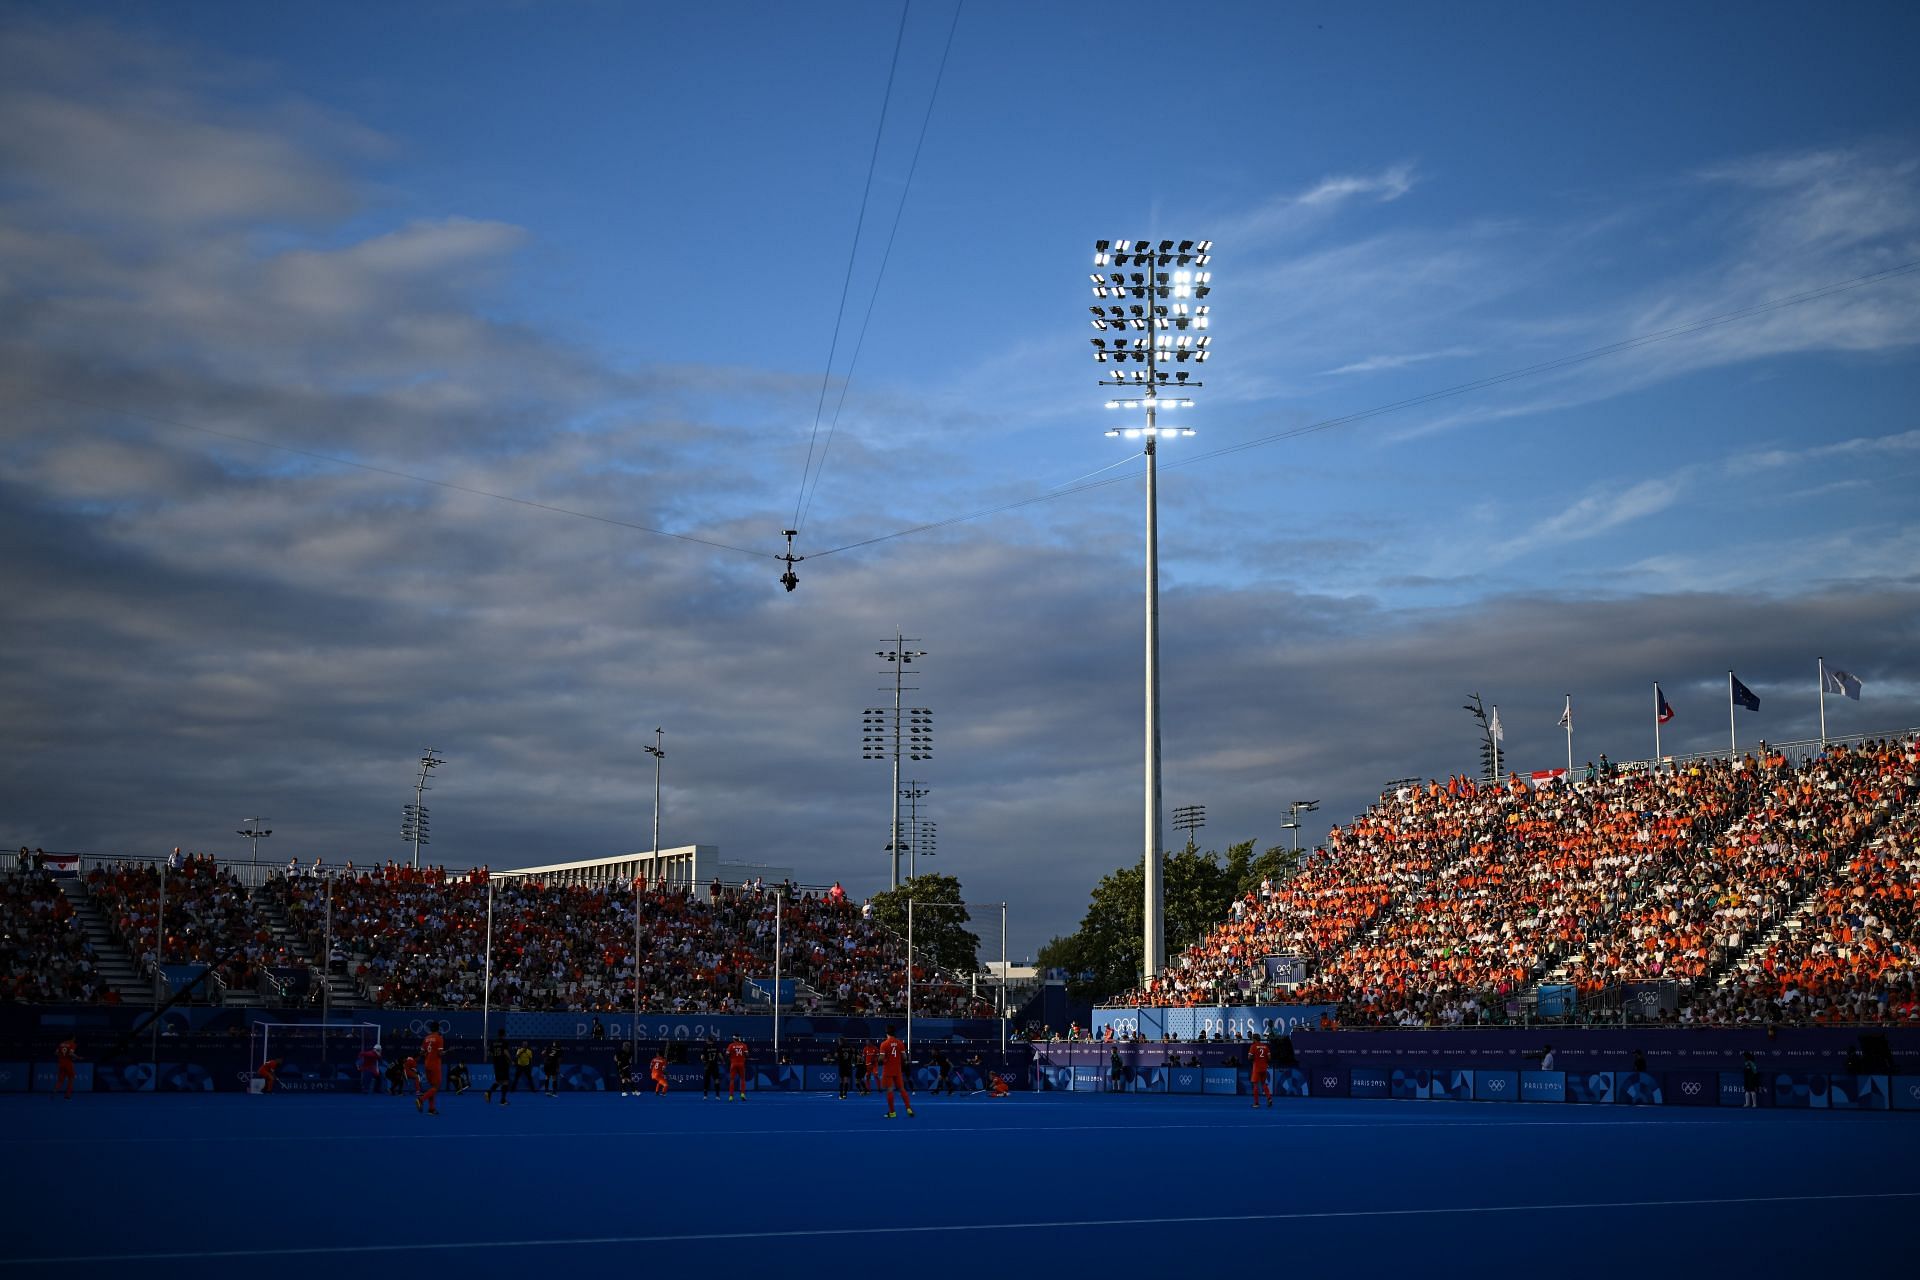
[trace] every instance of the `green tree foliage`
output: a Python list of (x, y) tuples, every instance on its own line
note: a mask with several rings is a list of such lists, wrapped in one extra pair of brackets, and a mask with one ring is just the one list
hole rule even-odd
[[(1098, 1002), (1118, 995), (1138, 984), (1143, 962), (1144, 884), (1143, 860), (1105, 875), (1092, 890), (1090, 905), (1076, 933), (1054, 939), (1041, 948), (1037, 959), (1043, 968), (1060, 968), (1069, 975), (1069, 993), (1075, 998)], [(1298, 854), (1282, 845), (1256, 855), (1253, 840), (1231, 846), (1223, 859), (1217, 852), (1171, 851), (1162, 862), (1169, 958), (1196, 942), (1225, 917), (1232, 899), (1256, 888), (1263, 878), (1284, 879), (1296, 871)]]
[(925, 874), (905, 880), (898, 889), (884, 891), (871, 898), (874, 921), (905, 939), (908, 931), (908, 899), (913, 899), (913, 940), (915, 952), (923, 966), (929, 959), (941, 968), (965, 975), (979, 972), (979, 937), (967, 928), (971, 914), (963, 904), (961, 883), (951, 875)]

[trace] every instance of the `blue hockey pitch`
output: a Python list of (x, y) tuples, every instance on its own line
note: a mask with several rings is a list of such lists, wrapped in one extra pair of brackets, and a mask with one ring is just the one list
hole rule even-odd
[(411, 1100), (324, 1095), (165, 1097), (98, 1094), (66, 1102), (35, 1094), (0, 1100), (17, 1178), (5, 1196), (4, 1275), (315, 1278), (428, 1272), (462, 1277), (681, 1274), (812, 1276), (882, 1266), (905, 1274), (993, 1276), (1009, 1269), (1147, 1276), (1240, 1273), (1255, 1263), (1366, 1275), (1667, 1275), (1681, 1270), (1767, 1276), (1913, 1258), (1910, 1226), (1920, 1212), (1920, 1115), (1727, 1110), (1653, 1114), (1621, 1107), (1294, 1100), (1255, 1113), (1243, 1099), (1031, 1095), (920, 1099), (917, 1118), (887, 1121), (875, 1099), (762, 1094), (737, 1104), (696, 1097), (522, 1096), (503, 1109), (471, 1094), (447, 1098), (440, 1119), (417, 1116)]

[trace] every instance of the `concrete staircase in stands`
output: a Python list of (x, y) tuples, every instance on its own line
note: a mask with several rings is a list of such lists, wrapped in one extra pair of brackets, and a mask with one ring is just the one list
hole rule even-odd
[(106, 986), (116, 992), (124, 1004), (147, 1004), (153, 1000), (155, 985), (149, 978), (143, 977), (136, 962), (116, 937), (102, 908), (87, 892), (84, 880), (76, 878), (60, 878), (56, 882), (74, 910), (74, 918), (92, 949), (92, 961)]

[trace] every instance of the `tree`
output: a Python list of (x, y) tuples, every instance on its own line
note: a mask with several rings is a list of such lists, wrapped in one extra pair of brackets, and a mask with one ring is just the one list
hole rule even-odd
[[(1069, 992), (1074, 998), (1098, 1002), (1118, 995), (1138, 984), (1143, 967), (1144, 885), (1143, 861), (1105, 875), (1092, 890), (1090, 904), (1076, 933), (1051, 940), (1038, 952), (1039, 965), (1067, 972)], [(1299, 855), (1284, 846), (1274, 846), (1256, 857), (1252, 840), (1229, 847), (1224, 863), (1216, 852), (1173, 851), (1162, 861), (1168, 955), (1170, 959), (1200, 939), (1225, 918), (1233, 898), (1255, 889), (1263, 878), (1283, 879), (1292, 874)]]
[(929, 962), (958, 974), (969, 975), (979, 972), (979, 937), (966, 928), (971, 914), (965, 906), (960, 883), (955, 877), (931, 873), (909, 878), (899, 888), (878, 893), (871, 900), (874, 921), (905, 939), (908, 931), (908, 899), (914, 900), (913, 941), (916, 958), (924, 965)]

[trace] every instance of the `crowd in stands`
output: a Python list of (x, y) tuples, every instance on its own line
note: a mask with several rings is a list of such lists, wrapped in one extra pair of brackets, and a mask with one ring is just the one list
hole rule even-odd
[(1716, 1024), (1742, 1021), (1867, 1022), (1886, 1021), (1920, 1023), (1920, 888), (1920, 744), (1872, 744), (1854, 757), (1845, 790), (1854, 811), (1879, 810), (1883, 815), (1870, 840), (1830, 868), (1797, 911), (1774, 935), (1762, 939), (1696, 1008), (1687, 1009), (1683, 1020)]
[[(1605, 1008), (1627, 983), (1678, 983), (1680, 1023), (1920, 1021), (1920, 739), (1837, 744), (1803, 762), (1766, 748), (1747, 756), (1484, 784), (1462, 777), (1397, 787), (1307, 856), (1296, 875), (1250, 887), (1208, 933), (1122, 1002), (1189, 1006), (1277, 1001), (1334, 1005), (1341, 1025), (1458, 1025), (1507, 1020), (1538, 983), (1571, 985), (1583, 1009)], [(266, 886), (309, 953), (349, 976), (368, 1000), (384, 1007), (629, 1011), (731, 1014), (763, 1007), (779, 938), (781, 977), (797, 989), (797, 1011), (870, 1015), (902, 1008), (905, 944), (840, 891), (799, 893), (793, 886), (555, 885), (524, 877), (401, 866), (329, 868), (317, 859)], [(106, 998), (65, 900), (43, 873), (27, 864), (0, 883), (0, 997), (38, 1000)], [(223, 964), (222, 980), (246, 985), (261, 966), (290, 961), (240, 882), (209, 859), (187, 856), (166, 873), (166, 961)], [(157, 952), (159, 872), (150, 864), (94, 868), (86, 886), (135, 960), (150, 966)], [(928, 1016), (993, 1016), (962, 978), (915, 967), (914, 1007)], [(1302, 956), (1312, 969), (1307, 983), (1277, 992), (1266, 971), (1267, 956)], [(490, 898), (492, 990), (487, 991)]]
[(95, 971), (90, 947), (76, 922), (71, 904), (49, 875), (37, 869), (23, 855), (17, 868), (0, 875), (0, 1001), (37, 1003), (117, 999)]
[(1411, 893), (1460, 856), (1464, 846), (1479, 847), (1495, 812), (1492, 794), (1469, 780), (1454, 778), (1447, 783), (1407, 787), (1383, 798), (1345, 828), (1333, 827), (1325, 845), (1311, 852), (1296, 875), (1277, 884), (1269, 879), (1232, 904), (1228, 918), (1177, 958), (1165, 974), (1126, 996), (1122, 1003), (1198, 1006), (1254, 998), (1265, 986), (1262, 958), (1273, 953), (1312, 956), (1324, 963), (1344, 952), (1388, 902)]
[[(101, 907), (115, 936), (144, 971), (151, 972), (155, 965), (209, 965), (224, 986), (254, 988), (263, 968), (287, 960), (254, 908), (247, 890), (231, 871), (220, 868), (212, 855), (180, 854), (177, 850), (166, 866), (163, 915), (161, 867), (153, 863), (120, 863), (93, 868), (86, 876), (87, 892)], [(159, 929), (165, 928), (164, 947), (160, 946)]]
[[(640, 892), (636, 930), (634, 890), (621, 886), (546, 885), (534, 879), (388, 865), (374, 870), (288, 878), (276, 884), (292, 923), (316, 955), (325, 943), (325, 896), (331, 891), (331, 938), (342, 964), (369, 999), (387, 1007), (479, 1008), (484, 998), (489, 882), (492, 890), (492, 1002), (497, 1008), (614, 1011), (633, 1009), (636, 996), (648, 1012), (736, 1013), (752, 1009), (751, 994), (774, 978), (775, 902), (783, 899), (781, 981), (797, 984), (800, 1012), (877, 1013), (902, 1007), (904, 945), (839, 893), (751, 892), (661, 884)], [(991, 1016), (990, 1003), (975, 999), (959, 980), (916, 967), (915, 1005), (928, 1016)]]
[(1739, 816), (1697, 856), (1663, 863), (1645, 893), (1590, 943), (1589, 953), (1568, 975), (1583, 992), (1590, 993), (1617, 982), (1671, 979), (1695, 985), (1714, 976), (1836, 870), (1836, 856), (1857, 843), (1863, 831), (1903, 802), (1912, 770), (1908, 747), (1882, 744), (1855, 748), (1840, 746), (1796, 769), (1776, 750), (1742, 760), (1742, 774), (1751, 790)]
[[(1898, 1016), (1913, 1003), (1916, 932), (1913, 918), (1916, 743), (1903, 740), (1834, 747), (1800, 765), (1767, 748), (1738, 761), (1704, 760), (1652, 770), (1609, 767), (1534, 782), (1511, 775), (1499, 788), (1459, 778), (1397, 788), (1313, 854), (1295, 878), (1248, 893), (1209, 934), (1121, 1003), (1183, 1005), (1247, 1003), (1265, 999), (1263, 959), (1275, 954), (1310, 957), (1314, 978), (1286, 994), (1294, 1002), (1335, 1004), (1345, 1025), (1459, 1025), (1502, 1020), (1516, 998), (1544, 978), (1573, 985), (1587, 1006), (1620, 983), (1666, 979), (1682, 983), (1690, 1021)], [(1752, 957), (1752, 975), (1719, 992), (1711, 981), (1800, 905), (1811, 902), (1805, 922)], [(1847, 857), (1877, 827), (1885, 831), (1869, 850)]]

